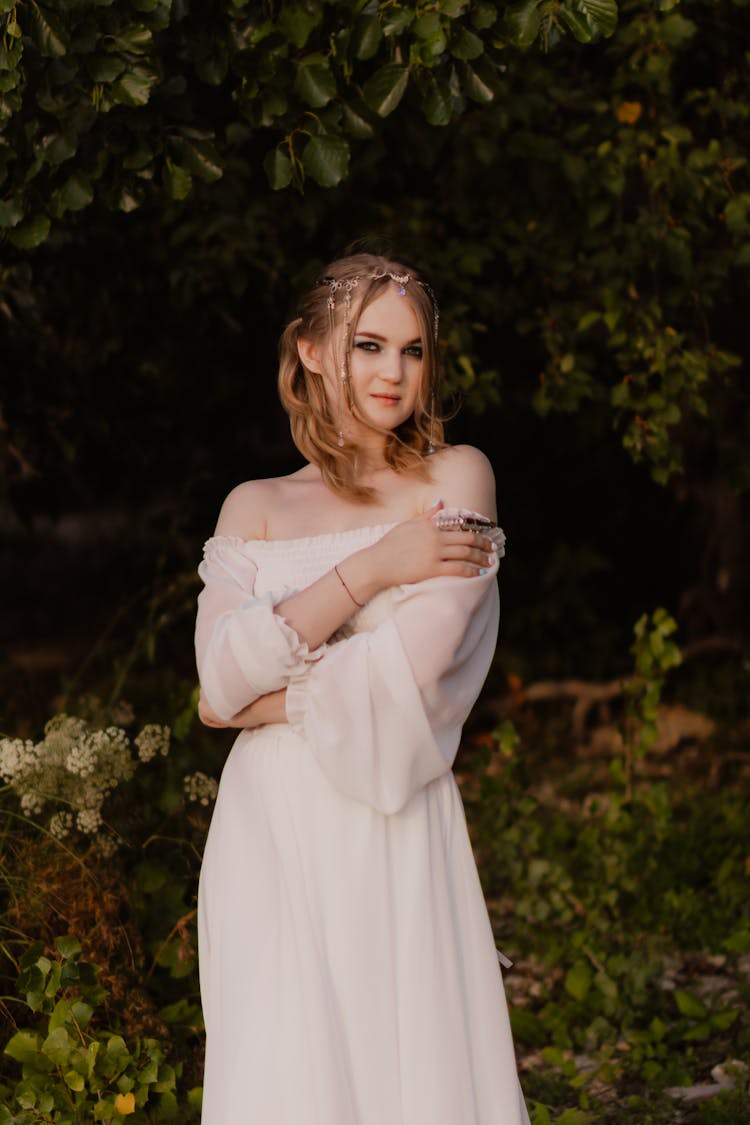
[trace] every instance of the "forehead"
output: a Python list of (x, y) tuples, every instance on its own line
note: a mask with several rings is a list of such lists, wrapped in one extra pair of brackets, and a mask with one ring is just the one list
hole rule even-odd
[(400, 295), (395, 284), (389, 284), (361, 313), (357, 321), (356, 331), (364, 333), (372, 332), (382, 336), (404, 337), (409, 340), (418, 338), (422, 332), (414, 309), (406, 295)]

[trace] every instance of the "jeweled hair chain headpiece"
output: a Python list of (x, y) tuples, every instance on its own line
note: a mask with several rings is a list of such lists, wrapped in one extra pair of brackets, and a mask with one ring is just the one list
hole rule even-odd
[[(344, 309), (343, 344), (339, 371), (342, 389), (347, 395), (350, 411), (354, 405), (346, 363), (349, 341), (352, 292), (358, 285), (360, 280), (376, 281), (388, 278), (398, 286), (398, 294), (403, 297), (406, 293), (406, 287), (412, 279), (428, 294), (433, 310), (433, 332), (435, 345), (437, 346), (439, 329), (439, 308), (434, 292), (429, 284), (408, 274), (401, 275), (388, 271), (376, 271), (357, 277), (341, 280), (326, 275), (318, 279), (317, 285), (328, 284), (330, 288), (327, 300), (329, 328), (332, 334), (335, 326), (336, 293), (342, 289), (344, 293)], [(430, 420), (430, 434), (428, 448), (428, 455), (434, 453), (434, 422), (436, 410), (436, 377), (433, 375), (431, 395)], [(343, 431), (339, 430), (338, 445), (343, 446), (344, 442)]]

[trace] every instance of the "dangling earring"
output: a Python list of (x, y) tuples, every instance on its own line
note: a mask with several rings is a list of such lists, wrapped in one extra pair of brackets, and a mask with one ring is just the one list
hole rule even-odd
[(430, 419), (430, 429), (428, 449), (427, 452), (429, 456), (435, 453), (434, 439), (434, 431), (436, 408), (435, 392), (433, 387), (431, 398)]

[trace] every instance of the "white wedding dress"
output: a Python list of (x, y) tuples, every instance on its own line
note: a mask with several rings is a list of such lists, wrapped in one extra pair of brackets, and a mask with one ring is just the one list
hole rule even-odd
[[(465, 824), (463, 805), (451, 770), (463, 724), (486, 677), (497, 633), (497, 563), (484, 577), (436, 579), (383, 592), (359, 612), (329, 643), (311, 653), (273, 607), (390, 529), (384, 525), (287, 541), (252, 541), (217, 536), (206, 543), (196, 636), (199, 674), (208, 703), (226, 719), (259, 696), (286, 686), (288, 722), (240, 732), (225, 766), (204, 856), (198, 897), (201, 987), (207, 1037), (202, 1125), (527, 1125), (497, 955)], [(500, 555), (504, 536), (494, 532)]]

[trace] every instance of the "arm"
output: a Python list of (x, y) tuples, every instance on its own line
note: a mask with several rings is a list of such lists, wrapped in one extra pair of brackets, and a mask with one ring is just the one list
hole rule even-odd
[[(335, 789), (386, 814), (400, 810), (418, 790), (451, 768), (460, 740), (462, 727), (484, 682), (495, 648), (498, 618), (497, 560), (503, 553), (504, 536), (498, 529), (493, 534), (498, 553), (491, 568), (469, 580), (451, 576), (435, 578), (393, 591), (393, 614), (369, 633), (363, 632), (329, 646), (320, 661), (289, 686), (286, 703), (290, 726), (304, 736), (324, 773)], [(486, 513), (494, 516), (494, 495), (487, 496), (487, 469), (472, 456), (481, 487), (472, 492), (469, 481), (463, 481), (467, 492), (480, 498)], [(455, 475), (457, 458), (449, 468)]]
[[(451, 769), (458, 748), (462, 727), (484, 682), (495, 648), (498, 621), (497, 562), (484, 575), (471, 579), (437, 578), (392, 591), (393, 612), (371, 632), (361, 632), (329, 646), (319, 662), (289, 684), (285, 706), (291, 728), (304, 737), (325, 776), (338, 791), (387, 815), (401, 809), (423, 787)], [(502, 553), (502, 533), (498, 533), (498, 554)]]
[[(199, 597), (196, 645), (199, 672), (205, 700), (219, 721), (236, 723), (238, 714), (262, 696), (285, 688), (293, 676), (304, 672), (305, 665), (320, 658), (324, 642), (353, 615), (356, 604), (367, 602), (382, 589), (437, 576), (472, 577), (492, 563), (491, 541), (471, 533), (440, 531), (431, 520), (443, 503), (437, 502), (421, 516), (398, 525), (375, 545), (351, 556), (306, 589), (286, 597), (254, 596), (255, 565), (241, 550), (246, 538), (263, 538), (266, 520), (257, 514), (270, 501), (265, 482), (251, 482), (232, 491), (222, 509), (214, 540), (210, 540), (200, 572), (206, 586)], [(450, 474), (453, 487), (458, 488), (455, 463)]]
[(226, 721), (213, 711), (202, 691), (199, 698), (198, 711), (199, 720), (205, 725), (214, 728), (226, 728), (245, 729), (273, 723), (287, 723), (285, 704), (286, 688), (262, 696)]
[(376, 544), (347, 558), (338, 568), (351, 595), (347, 596), (341, 579), (333, 570), (306, 589), (281, 603), (277, 609), (312, 649), (325, 641), (352, 616), (353, 598), (363, 605), (384, 589), (437, 577), (475, 577), (480, 569), (490, 568), (494, 558), (494, 544), (487, 537), (464, 532), (448, 533), (437, 528), (431, 518), (445, 506), (466, 507), (496, 519), (495, 481), (490, 463), (478, 449), (466, 445), (447, 448), (430, 460), (431, 478), (430, 489), (441, 498), (426, 509), (421, 517), (399, 524)]

